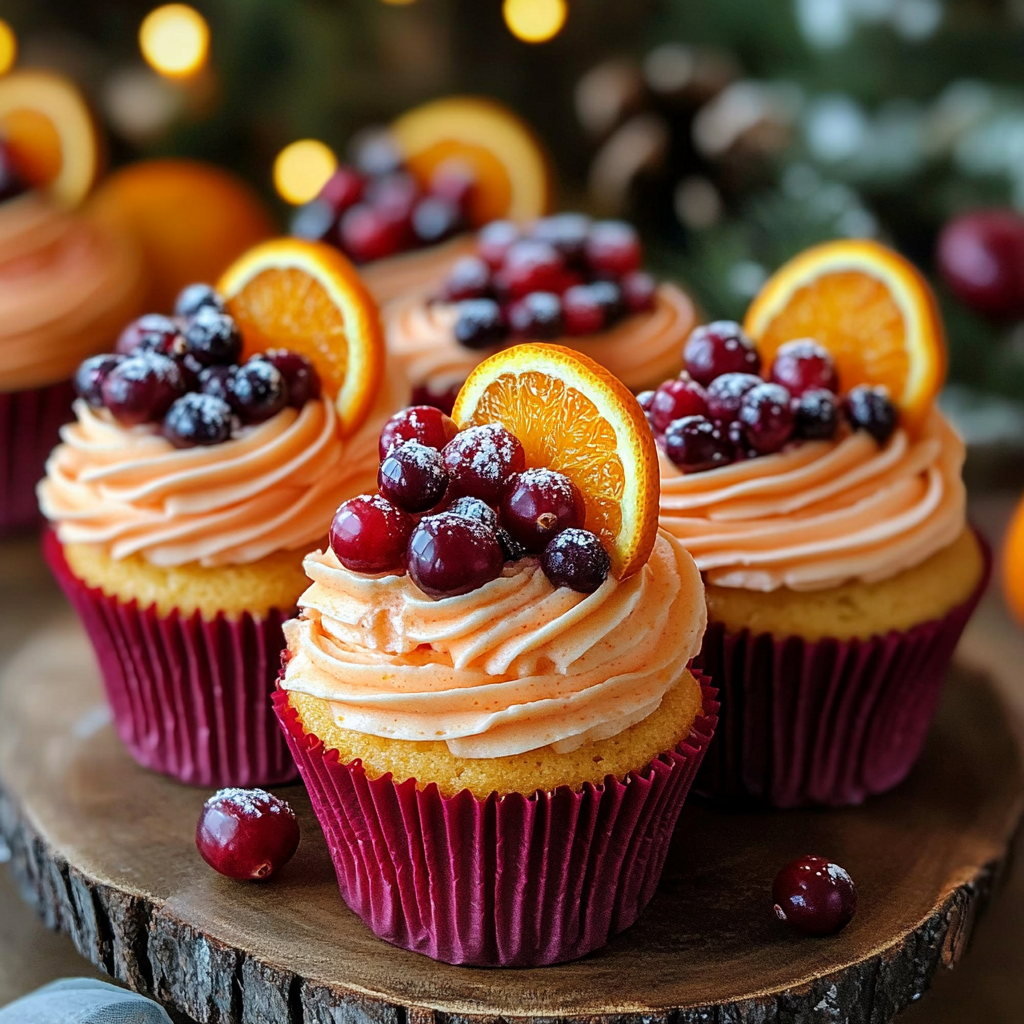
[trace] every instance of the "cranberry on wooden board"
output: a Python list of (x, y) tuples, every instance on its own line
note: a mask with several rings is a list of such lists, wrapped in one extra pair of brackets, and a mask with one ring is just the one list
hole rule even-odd
[(857, 898), (854, 882), (846, 870), (822, 857), (808, 855), (788, 863), (777, 874), (773, 884), (772, 895), (776, 915), (796, 931), (813, 936), (828, 936), (841, 931), (851, 920), (856, 910)]

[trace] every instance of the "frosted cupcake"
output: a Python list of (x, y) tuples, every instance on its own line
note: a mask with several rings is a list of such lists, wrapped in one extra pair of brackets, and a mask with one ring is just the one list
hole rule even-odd
[(781, 270), (752, 308), (747, 324), (758, 345), (737, 324), (717, 323), (697, 330), (686, 345), (687, 374), (642, 397), (659, 443), (661, 471), (660, 523), (693, 554), (706, 582), (709, 622), (700, 663), (722, 689), (724, 717), (699, 785), (719, 795), (755, 797), (779, 806), (858, 803), (901, 782), (919, 755), (954, 648), (987, 578), (987, 554), (965, 520), (964, 445), (932, 403), (944, 368), (941, 328), (927, 286), (910, 264), (879, 245), (842, 242), (812, 250)]
[[(283, 644), (281, 628), (305, 585), (301, 554), (324, 538), (324, 524), (341, 500), (372, 485), (377, 472), (377, 436), (389, 413), (407, 401), (400, 372), (383, 373), (383, 348), (372, 302), (340, 254), (302, 243), (271, 243), (244, 257), (224, 278), (223, 294), (201, 284), (182, 292), (174, 317), (147, 316), (129, 326), (119, 342), (120, 352), (86, 360), (76, 378), (75, 422), (65, 427), (39, 490), (40, 506), (53, 527), (46, 544), (48, 558), (93, 641), (120, 735), (138, 763), (191, 784), (207, 786), (268, 784), (290, 779), (295, 770), (274, 723), (269, 699)], [(291, 340), (279, 327), (296, 315), (281, 284), (300, 280), (312, 343), (308, 355), (272, 343)], [(314, 324), (324, 305), (338, 314), (338, 323), (324, 333), (331, 346), (319, 348)], [(346, 289), (349, 310), (331, 304), (336, 289)]]
[[(520, 346), (483, 364), (461, 392), (453, 424), (436, 409), (414, 425), (401, 413), (382, 436), (381, 491), (345, 502), (332, 523), (330, 548), (310, 555), (304, 563), (312, 584), (300, 600), (301, 615), (285, 625), (288, 653), (276, 706), (328, 841), (344, 899), (376, 933), (389, 941), (451, 963), (525, 966), (558, 962), (586, 954), (632, 923), (654, 894), (676, 818), (715, 725), (714, 690), (685, 667), (699, 648), (706, 619), (699, 572), (682, 546), (656, 527), (654, 447), (635, 402), (622, 385), (595, 364), (554, 346)], [(572, 423), (560, 417), (565, 402), (581, 413)]]
[(478, 233), (476, 254), (459, 258), (445, 278), (439, 276), (432, 288), (410, 293), (388, 304), (383, 311), (388, 349), (403, 363), (412, 385), (444, 407), (478, 362), (512, 340), (549, 339), (582, 352), (598, 362), (635, 391), (653, 386), (680, 369), (682, 344), (695, 323), (695, 310), (688, 296), (671, 284), (658, 284), (640, 269), (642, 251), (634, 229), (623, 222), (593, 222), (581, 214), (562, 214), (538, 220), (523, 230), (508, 221), (493, 222)]

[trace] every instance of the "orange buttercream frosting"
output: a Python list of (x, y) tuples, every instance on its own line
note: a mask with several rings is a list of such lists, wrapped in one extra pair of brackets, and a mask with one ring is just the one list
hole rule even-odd
[(956, 540), (965, 528), (966, 491), (960, 475), (966, 452), (962, 441), (941, 414), (933, 410), (920, 433), (913, 435), (899, 428), (883, 447), (862, 430), (833, 441), (802, 443), (782, 452), (704, 472), (683, 474), (661, 453), (660, 525), (681, 541), (692, 554), (709, 584), (760, 591), (825, 589), (854, 579), (874, 583), (917, 565)]
[(80, 214), (63, 210), (41, 195), (30, 193), (4, 203), (0, 209), (0, 391), (21, 390), (67, 380), (84, 358), (110, 347), (122, 326), (138, 311), (143, 297), (144, 282), (141, 260), (132, 243)]
[(500, 577), (467, 594), (434, 601), (421, 592), (408, 576), (362, 575), (343, 568), (330, 550), (309, 555), (304, 566), (313, 583), (300, 600), (301, 617), (284, 624), (290, 657), (282, 687), (329, 701), (340, 727), (376, 736), (411, 741), (444, 740), (454, 756), (473, 758), (506, 756), (549, 746), (561, 753), (619, 733), (654, 712), (700, 646), (707, 619), (700, 575), (689, 554), (667, 534), (660, 534), (648, 564), (625, 581), (610, 577), (596, 592), (586, 595), (551, 586), (535, 558), (508, 565)]
[[(589, 336), (559, 338), (553, 342), (576, 350), (593, 358), (635, 391), (654, 386), (681, 371), (683, 344), (696, 323), (696, 312), (692, 302), (679, 288), (664, 283), (657, 289), (655, 307), (651, 312), (629, 316), (606, 331)], [(454, 304), (431, 301), (424, 291), (390, 302), (382, 312), (389, 351), (400, 360), (413, 386), (429, 382), (439, 391), (461, 384), (473, 369), (496, 349), (473, 350), (459, 344), (453, 333), (458, 310)]]

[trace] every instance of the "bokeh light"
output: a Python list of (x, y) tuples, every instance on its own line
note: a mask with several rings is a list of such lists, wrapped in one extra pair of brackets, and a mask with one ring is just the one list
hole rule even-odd
[(310, 201), (316, 196), (338, 165), (337, 157), (327, 145), (316, 139), (305, 139), (291, 143), (282, 150), (275, 159), (273, 170), (274, 185), (278, 193), (285, 201), (297, 205)]
[(199, 12), (185, 4), (168, 4), (155, 9), (148, 14), (141, 24), (139, 32), (139, 43), (143, 56), (149, 65), (163, 75), (177, 78), (189, 76), (200, 70), (206, 62), (209, 46), (209, 29), (205, 20)]
[(562, 28), (566, 20), (568, 12), (566, 0), (503, 0), (503, 14), (506, 24), (513, 35), (526, 42), (535, 43), (544, 42), (554, 37)]
[(13, 30), (7, 22), (0, 18), (0, 75), (9, 71), (14, 64), (17, 56), (17, 39)]

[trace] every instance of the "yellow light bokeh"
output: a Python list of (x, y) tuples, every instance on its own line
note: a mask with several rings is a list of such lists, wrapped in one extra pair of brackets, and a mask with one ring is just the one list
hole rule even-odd
[(142, 22), (139, 32), (139, 44), (144, 58), (153, 69), (166, 76), (176, 78), (187, 77), (200, 70), (205, 64), (209, 48), (209, 28), (201, 14), (193, 8), (183, 4), (169, 4), (157, 8), (150, 12)]
[(299, 205), (314, 199), (338, 165), (337, 157), (327, 145), (317, 139), (304, 139), (289, 144), (276, 157), (273, 168), (274, 185), (279, 195), (290, 204)]
[(503, 0), (503, 15), (507, 26), (514, 36), (525, 42), (536, 43), (544, 42), (554, 37), (564, 26), (568, 13), (566, 0)]
[(16, 35), (8, 23), (0, 18), (0, 76), (12, 68), (16, 60), (18, 48)]

